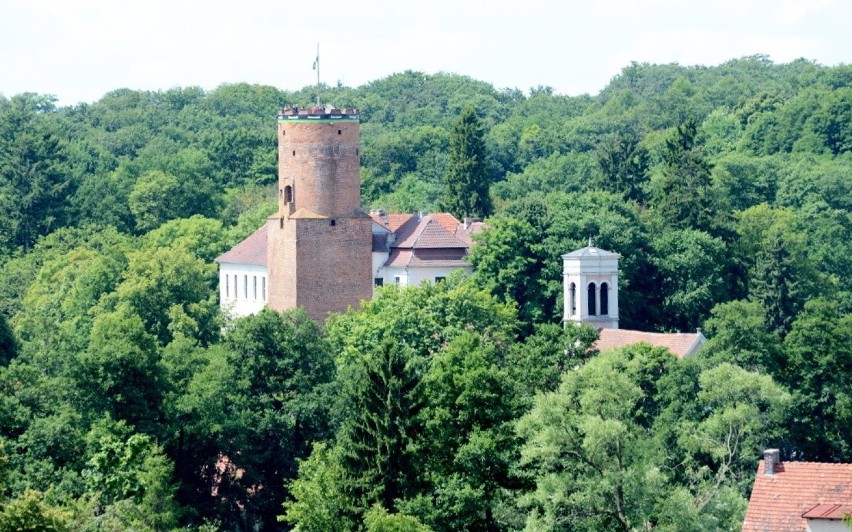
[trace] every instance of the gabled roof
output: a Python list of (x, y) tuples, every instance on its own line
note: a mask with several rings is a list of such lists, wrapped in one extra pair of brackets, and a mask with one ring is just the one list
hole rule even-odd
[(411, 219), (416, 217), (412, 214), (389, 214), (381, 212), (374, 212), (370, 212), (370, 216), (375, 222), (393, 232), (395, 232), (404, 224)]
[[(374, 231), (372, 238), (372, 251), (392, 252), (385, 266), (395, 266), (466, 267), (471, 265), (463, 259), (472, 244), (470, 235), (480, 231), (485, 226), (480, 222), (473, 222), (466, 226), (447, 213), (437, 213), (425, 215), (370, 213), (374, 223), (394, 233), (395, 239), (390, 238), (388, 233)], [(267, 226), (264, 225), (250, 236), (216, 259), (218, 263), (267, 265)], [(291, 218), (325, 218), (303, 208), (290, 215)]]
[(449, 249), (445, 248), (425, 249), (412, 249), (394, 248), (391, 252), (385, 264), (386, 267), (450, 267), (454, 268), (469, 267), (470, 263), (465, 260), (466, 250), (462, 249)]
[(600, 351), (624, 347), (639, 343), (647, 343), (654, 346), (666, 348), (680, 359), (693, 354), (707, 340), (701, 332), (689, 333), (661, 333), (647, 332), (623, 329), (605, 329), (600, 329), (600, 338), (593, 346)]
[(267, 226), (265, 224), (256, 231), (228, 251), (216, 258), (215, 262), (222, 264), (224, 263), (233, 264), (251, 264), (267, 266)]
[[(397, 233), (397, 237), (392, 247), (399, 248), (425, 249), (430, 248), (468, 248), (469, 244), (462, 241), (455, 236), (455, 228), (451, 231), (446, 228), (447, 219), (443, 216), (439, 217), (444, 223), (439, 222), (435, 215), (426, 215), (421, 218), (413, 217), (400, 227)], [(447, 216), (453, 219), (451, 215)]]
[(852, 505), (852, 464), (845, 463), (791, 462), (779, 462), (773, 475), (764, 475), (765, 460), (760, 460), (742, 530), (750, 532), (755, 531), (769, 531), (778, 532), (807, 530), (807, 519), (803, 516), (808, 513), (810, 518), (820, 518), (816, 515), (810, 515), (817, 505)]

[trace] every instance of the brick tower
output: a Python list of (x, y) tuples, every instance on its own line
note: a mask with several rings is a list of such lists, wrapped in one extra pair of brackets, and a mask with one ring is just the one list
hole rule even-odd
[(314, 320), (323, 321), (328, 312), (341, 312), (372, 296), (371, 243), (371, 218), (360, 209), (360, 147), (358, 110), (340, 110), (326, 107), (306, 109), (284, 108), (278, 114), (279, 167), (279, 211), (268, 220), (267, 234), (268, 240), (269, 308), (283, 310), (301, 306)]

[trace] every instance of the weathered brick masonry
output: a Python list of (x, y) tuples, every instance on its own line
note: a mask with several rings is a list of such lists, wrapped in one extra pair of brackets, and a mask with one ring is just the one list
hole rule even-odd
[(360, 209), (360, 136), (357, 110), (319, 109), (310, 110), (286, 109), (279, 112), (279, 211), (268, 220), (269, 307), (277, 311), (302, 306), (313, 319), (323, 320), (329, 312), (341, 312), (372, 296), (371, 245), (371, 218)]

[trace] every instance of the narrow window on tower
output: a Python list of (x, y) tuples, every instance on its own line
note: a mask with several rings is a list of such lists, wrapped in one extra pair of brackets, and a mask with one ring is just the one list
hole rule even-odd
[(606, 316), (608, 315), (608, 308), (609, 304), (608, 299), (608, 287), (607, 283), (602, 283), (600, 287), (600, 309), (601, 315)]
[(569, 303), (570, 315), (572, 316), (576, 315), (576, 285), (572, 282), (569, 287)]
[(284, 190), (283, 194), (285, 203), (291, 203), (293, 200), (293, 196), (292, 187), (288, 185), (284, 189)]

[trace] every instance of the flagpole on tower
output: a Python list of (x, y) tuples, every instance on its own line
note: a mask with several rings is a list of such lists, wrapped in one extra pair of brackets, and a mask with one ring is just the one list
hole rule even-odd
[(320, 105), (320, 72), (319, 47), (319, 43), (317, 43), (317, 53), (315, 61), (313, 65), (313, 69), (317, 71), (317, 107), (321, 106)]

